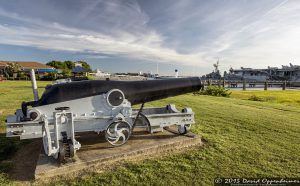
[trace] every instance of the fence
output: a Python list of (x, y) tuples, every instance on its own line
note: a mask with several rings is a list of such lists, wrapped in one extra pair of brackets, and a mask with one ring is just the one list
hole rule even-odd
[(262, 82), (254, 81), (245, 81), (247, 80), (241, 81), (237, 81), (219, 80), (206, 80), (202, 81), (202, 88), (203, 90), (205, 86), (217, 86), (221, 87), (234, 89), (235, 88), (242, 88), (242, 90), (247, 90), (247, 88), (252, 88), (250, 89), (259, 88), (264, 88), (262, 89), (267, 90), (271, 87), (279, 87), (283, 90), (287, 90), (285, 89), (290, 88), (300, 87), (300, 82), (282, 81), (260, 81)]

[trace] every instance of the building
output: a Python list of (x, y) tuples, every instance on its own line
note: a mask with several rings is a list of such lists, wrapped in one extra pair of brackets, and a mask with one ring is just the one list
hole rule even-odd
[(88, 74), (89, 70), (81, 66), (83, 65), (81, 63), (77, 63), (76, 61), (75, 66), (75, 67), (71, 69), (71, 73), (72, 72), (74, 76), (80, 76), (85, 75), (83, 76), (88, 76)]
[(259, 81), (271, 81), (269, 80), (280, 81), (286, 80), (289, 81), (300, 82), (300, 66), (298, 65), (294, 65), (290, 63), (290, 66), (284, 66), (283, 64), (281, 68), (275, 67), (269, 67), (265, 69), (256, 69), (248, 68), (234, 69), (230, 69), (228, 74), (224, 75), (224, 78), (228, 80), (240, 80)]
[(92, 74), (98, 77), (108, 77), (109, 78), (111, 74), (110, 73), (102, 72), (101, 70), (97, 69), (96, 68), (96, 73), (90, 73), (90, 76)]
[(7, 77), (9, 77), (9, 73), (7, 67), (8, 67), (10, 63), (14, 63), (19, 65), (20, 69), (19, 68), (20, 72), (22, 72), (29, 73), (31, 69), (34, 69), (36, 73), (42, 76), (43, 75), (50, 72), (56, 72), (56, 70), (55, 68), (38, 62), (20, 61), (0, 61), (0, 75)]

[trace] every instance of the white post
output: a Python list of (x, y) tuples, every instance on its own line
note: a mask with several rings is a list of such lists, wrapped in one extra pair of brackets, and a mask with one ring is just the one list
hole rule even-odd
[(38, 93), (37, 84), (36, 80), (35, 73), (34, 69), (31, 69), (30, 73), (32, 85), (33, 94), (34, 96), (34, 100), (37, 101), (39, 100)]

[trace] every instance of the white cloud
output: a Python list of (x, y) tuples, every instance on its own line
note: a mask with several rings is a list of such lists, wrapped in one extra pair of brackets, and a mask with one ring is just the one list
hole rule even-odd
[[(50, 50), (66, 51), (88, 55), (92, 58), (102, 58), (108, 56), (119, 56), (141, 60), (156, 61), (162, 63), (202, 67), (210, 70), (214, 62), (220, 56), (221, 68), (226, 71), (231, 66), (235, 68), (242, 66), (256, 67), (275, 66), (288, 63), (291, 59), (300, 61), (299, 47), (300, 43), (300, 4), (296, 1), (279, 1), (275, 3), (264, 3), (261, 8), (259, 3), (249, 10), (246, 2), (243, 8), (230, 3), (226, 6), (221, 5), (214, 10), (214, 3), (203, 6), (197, 11), (197, 7), (188, 1), (181, 1), (174, 3), (164, 11), (166, 18), (165, 25), (157, 25), (149, 24), (152, 18), (142, 9), (136, 1), (115, 1), (96, 1), (92, 4), (82, 7), (72, 21), (75, 25), (71, 25), (66, 22), (60, 21), (53, 22), (44, 18), (37, 18), (6, 11), (0, 8), (0, 16), (12, 20), (13, 24), (6, 23), (0, 24), (0, 43), (13, 45), (30, 46)], [(182, 35), (186, 24), (190, 25), (194, 35)], [(205, 41), (201, 42), (197, 40), (193, 41), (193, 37), (197, 37), (202, 30), (207, 30), (203, 37)], [(192, 41), (183, 46), (181, 42), (187, 39)], [(178, 52), (180, 48), (188, 48), (182, 53)], [(165, 27), (167, 31), (163, 32), (160, 27)], [(159, 17), (164, 15), (156, 15)]]
[[(300, 19), (300, 3), (292, 2), (283, 1), (283, 2), (267, 11), (257, 20), (248, 24), (238, 25), (232, 28), (236, 32), (230, 32), (226, 33), (215, 42), (220, 42), (224, 43), (225, 48), (220, 47), (220, 54), (224, 55), (224, 60), (226, 64), (226, 69), (230, 66), (237, 68), (242, 66), (246, 67), (261, 68), (268, 66), (279, 66), (291, 62), (300, 64), (300, 56), (299, 50), (300, 42), (300, 25), (298, 20)], [(240, 29), (236, 29), (240, 26)]]
[[(163, 63), (171, 63), (187, 65), (204, 66), (208, 65), (203, 61), (203, 57), (201, 53), (197, 53), (188, 55), (179, 54), (174, 49), (163, 47), (164, 37), (159, 34), (154, 30), (149, 28), (138, 28), (142, 32), (135, 33), (131, 33), (124, 30), (117, 29), (112, 31), (110, 35), (91, 30), (81, 29), (66, 26), (59, 23), (53, 23), (36, 19), (34, 19), (22, 16), (22, 17), (15, 13), (10, 13), (0, 8), (0, 15), (22, 22), (20, 25), (0, 25), (0, 44), (6, 44), (37, 47), (42, 49), (59, 50), (74, 52), (82, 52), (91, 53), (94, 57), (96, 53), (121, 56), (143, 60), (157, 61)], [(137, 4), (129, 4), (130, 8), (138, 12), (142, 17), (146, 17)], [(109, 11), (116, 11), (120, 9), (119, 5), (115, 3), (109, 3)], [(81, 17), (88, 16), (87, 12), (80, 15)], [(137, 20), (133, 20), (131, 24), (136, 24)], [(132, 19), (136, 19), (136, 17), (132, 17)]]

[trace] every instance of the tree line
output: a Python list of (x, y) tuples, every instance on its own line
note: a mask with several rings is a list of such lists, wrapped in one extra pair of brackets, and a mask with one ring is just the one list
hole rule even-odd
[[(62, 71), (62, 75), (65, 76), (71, 76), (71, 69), (75, 67), (75, 63), (81, 63), (82, 67), (90, 71), (92, 71), (91, 67), (87, 62), (83, 61), (69, 61), (71, 60), (64, 61), (60, 61), (54, 60), (47, 63), (45, 64), (52, 67), (53, 67), (57, 69), (61, 69)], [(1, 71), (3, 71), (2, 74), (5, 74), (3, 75), (8, 77), (6, 78), (12, 77), (13, 79), (18, 78), (20, 79), (29, 77), (29, 74), (22, 71), (22, 67), (17, 63), (11, 62), (13, 63), (8, 63), (6, 67)], [(51, 73), (46, 73), (48, 74), (42, 77), (46, 80), (52, 80), (56, 78), (57, 76), (57, 74), (53, 72), (49, 72)], [(38, 79), (40, 78), (38, 77), (37, 77)]]
[(46, 65), (54, 67), (54, 68), (63, 70), (62, 74), (65, 76), (70, 76), (71, 74), (71, 69), (75, 67), (75, 63), (81, 63), (82, 67), (90, 71), (92, 71), (91, 67), (90, 66), (87, 62), (83, 61), (71, 61), (69, 60), (61, 62), (63, 61), (52, 60), (54, 61), (51, 61), (47, 63), (46, 64)]
[(81, 63), (82, 67), (90, 71), (92, 71), (91, 67), (90, 66), (87, 62), (83, 61), (69, 61), (71, 60), (63, 61), (58, 61), (54, 60), (49, 62), (45, 65), (51, 66), (57, 69), (61, 69), (63, 70), (67, 69), (70, 70), (75, 67), (75, 63)]

